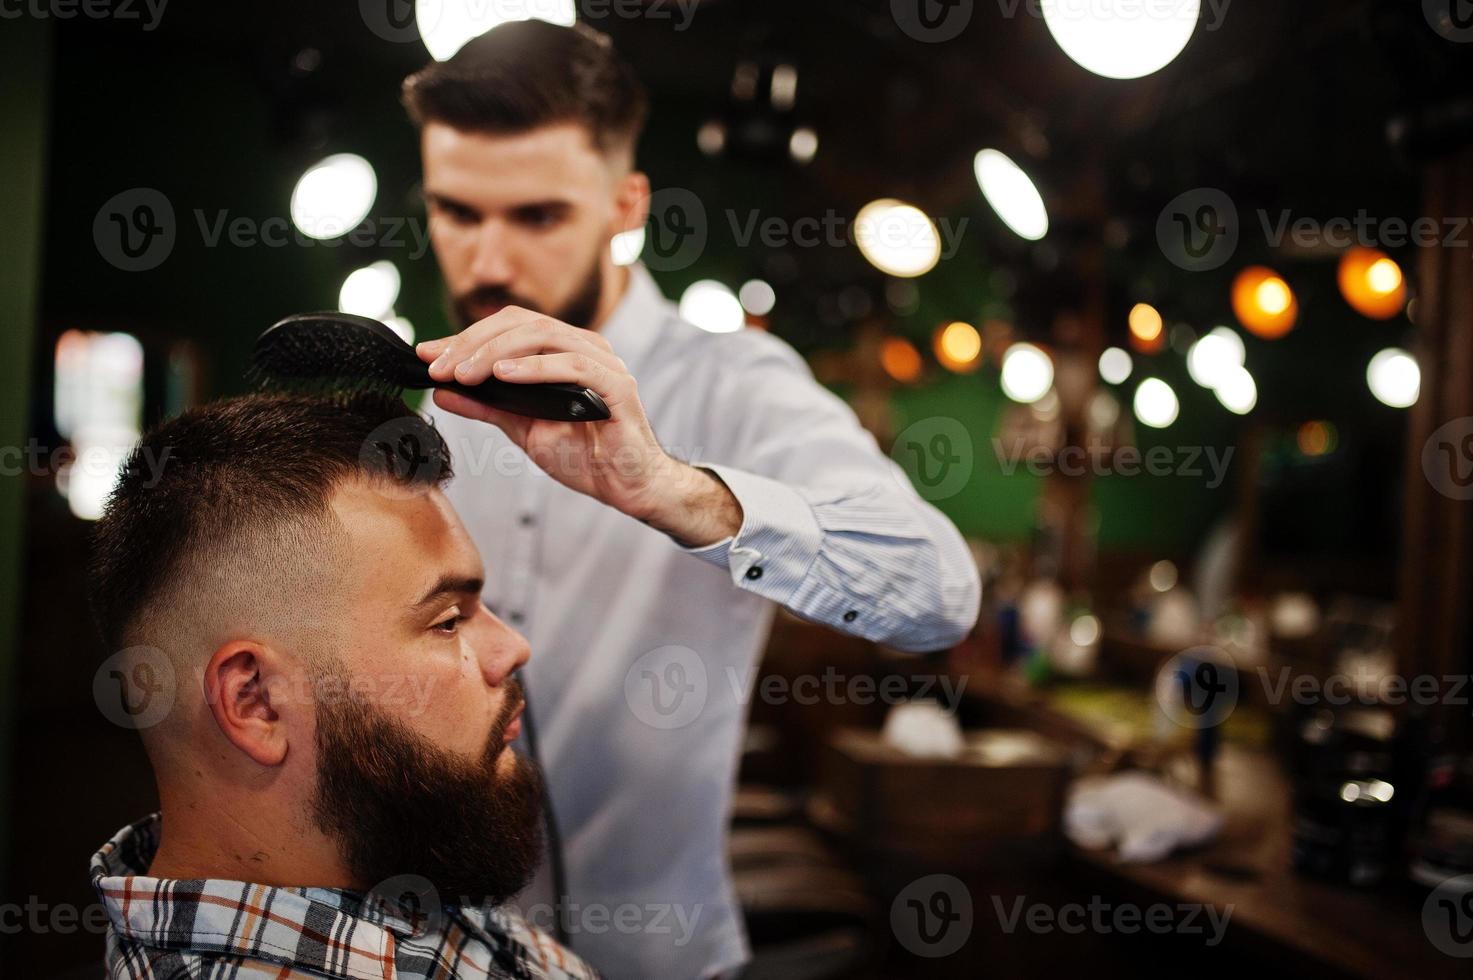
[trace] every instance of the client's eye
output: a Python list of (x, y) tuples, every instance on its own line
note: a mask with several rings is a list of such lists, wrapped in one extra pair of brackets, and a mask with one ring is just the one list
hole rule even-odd
[(460, 614), (455, 614), (433, 625), (431, 629), (447, 634), (451, 634), (455, 633), (458, 626), (467, 617)]

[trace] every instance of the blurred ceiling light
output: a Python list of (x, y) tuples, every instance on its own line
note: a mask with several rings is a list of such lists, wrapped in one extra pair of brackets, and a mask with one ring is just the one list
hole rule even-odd
[(1385, 803), (1390, 801), (1394, 795), (1394, 788), (1391, 784), (1379, 779), (1373, 779), (1369, 781), (1368, 790), (1368, 795), (1380, 802)]
[(749, 313), (756, 316), (764, 316), (770, 312), (775, 305), (776, 299), (775, 291), (771, 285), (761, 279), (754, 279), (748, 281), (741, 286), (738, 292), (738, 297), (744, 309)]
[(789, 153), (794, 160), (801, 164), (807, 164), (815, 157), (819, 144), (818, 136), (814, 130), (808, 127), (798, 127), (793, 132), (789, 140)]
[(941, 244), (936, 226), (926, 214), (916, 207), (894, 199), (874, 200), (862, 207), (855, 219), (855, 238), (862, 254), (879, 270), (889, 275), (904, 278), (918, 277), (934, 268), (940, 258)]
[(1098, 364), (1101, 378), (1109, 384), (1120, 384), (1128, 379), (1133, 369), (1133, 362), (1129, 353), (1120, 347), (1109, 347), (1102, 352)]
[(696, 138), (698, 147), (706, 156), (718, 156), (724, 148), (726, 136), (725, 126), (720, 120), (709, 120), (698, 129)]
[(1341, 293), (1352, 307), (1368, 318), (1383, 320), (1396, 316), (1405, 306), (1407, 293), (1405, 281), (1401, 268), (1394, 260), (1379, 250), (1362, 247), (1352, 247), (1343, 254), (1338, 267), (1338, 282)]
[(980, 366), (980, 356), (982, 348), (981, 334), (970, 324), (958, 321), (939, 327), (933, 338), (933, 348), (938, 361), (942, 366), (956, 373), (971, 373)]
[(1071, 642), (1078, 646), (1085, 647), (1093, 646), (1100, 639), (1101, 627), (1099, 619), (1090, 613), (1083, 613), (1072, 620), (1069, 627), (1069, 635)]
[(1420, 370), (1416, 361), (1407, 351), (1396, 348), (1388, 348), (1377, 353), (1370, 360), (1367, 371), (1367, 381), (1372, 394), (1385, 405), (1395, 408), (1408, 408), (1417, 402), (1420, 386)]
[(611, 238), (610, 245), (610, 251), (612, 260), (616, 266), (628, 266), (637, 262), (643, 250), (646, 239), (646, 229), (643, 225), (637, 228), (618, 233)]
[(1217, 327), (1196, 341), (1188, 351), (1187, 364), (1189, 374), (1196, 383), (1208, 389), (1216, 389), (1234, 372), (1243, 368), (1245, 359), (1245, 349), (1242, 341), (1235, 331), (1225, 327)]
[(983, 149), (974, 157), (974, 174), (984, 197), (1008, 228), (1026, 240), (1035, 241), (1042, 239), (1047, 233), (1049, 225), (1047, 209), (1035, 185), (1023, 170), (1006, 155), (994, 149)]
[(1152, 565), (1148, 574), (1148, 580), (1151, 588), (1158, 592), (1167, 592), (1176, 586), (1179, 578), (1178, 570), (1175, 564), (1168, 560), (1159, 560)]
[(1394, 787), (1385, 781), (1374, 779), (1372, 780), (1350, 780), (1343, 783), (1340, 790), (1340, 798), (1345, 802), (1371, 805), (1388, 803), (1394, 796)]
[(881, 365), (888, 376), (901, 383), (913, 383), (921, 377), (923, 365), (920, 353), (910, 341), (897, 337), (888, 337), (881, 343), (880, 356)]
[(1120, 412), (1120, 405), (1116, 398), (1107, 390), (1097, 390), (1091, 399), (1087, 410), (1089, 423), (1095, 430), (1103, 432), (1114, 428), (1119, 418)]
[(793, 65), (780, 64), (773, 68), (769, 89), (771, 106), (778, 111), (786, 111), (795, 105), (798, 80), (798, 71)]
[(1069, 58), (1092, 73), (1111, 79), (1134, 79), (1154, 73), (1175, 59), (1187, 45), (1196, 27), (1200, 12), (1200, 0), (1168, 0), (1164, 3), (1143, 4), (1136, 0), (1043, 0), (1043, 16), (1050, 33)]
[(564, 26), (572, 26), (576, 20), (576, 0), (416, 0), (415, 9), (417, 27), (427, 49), (435, 60), (444, 61), (450, 58), (468, 41), (505, 22), (536, 19)]
[(1133, 400), (1134, 413), (1140, 422), (1154, 428), (1167, 428), (1177, 419), (1179, 412), (1179, 402), (1173, 389), (1165, 382), (1157, 378), (1145, 378), (1137, 388)]
[(355, 154), (342, 153), (330, 156), (313, 165), (299, 179), (293, 191), (290, 203), (290, 214), (295, 227), (310, 238), (321, 240), (339, 237), (353, 230), (367, 217), (376, 199), (377, 185), (375, 171), (367, 160)]
[(1049, 391), (1054, 379), (1054, 369), (1052, 361), (1046, 353), (1035, 345), (1019, 342), (1009, 347), (1003, 356), (1001, 372), (1001, 383), (1004, 393), (1014, 401), (1025, 404), (1037, 402)]
[(1337, 442), (1337, 432), (1332, 423), (1321, 421), (1310, 421), (1302, 424), (1298, 429), (1296, 440), (1301, 453), (1308, 457), (1319, 457), (1332, 452)]
[(741, 303), (728, 287), (713, 280), (701, 280), (690, 285), (681, 296), (678, 309), (682, 318), (704, 330), (715, 333), (737, 332), (745, 325), (745, 314)]
[(1264, 339), (1278, 339), (1291, 331), (1297, 319), (1298, 305), (1292, 290), (1283, 278), (1267, 267), (1251, 266), (1241, 271), (1233, 282), (1231, 297), (1232, 306), (1239, 321), (1250, 332)]
[(378, 319), (382, 319), (391, 312), (400, 292), (401, 276), (396, 266), (388, 260), (381, 260), (355, 270), (346, 277), (340, 289), (337, 308), (342, 312)]
[(1154, 353), (1161, 350), (1165, 343), (1165, 333), (1163, 320), (1160, 313), (1149, 304), (1139, 303), (1132, 308), (1128, 316), (1128, 324), (1132, 343), (1141, 353)]
[(1246, 415), (1256, 406), (1257, 398), (1256, 384), (1250, 373), (1240, 365), (1231, 365), (1213, 388), (1220, 403), (1231, 412), (1240, 415)]
[(415, 329), (410, 321), (402, 316), (391, 316), (382, 321), (401, 338), (407, 343), (412, 345), (415, 340)]
[(67, 330), (58, 339), (55, 351), (55, 378), (54, 405), (57, 430), (69, 440), (73, 451), (72, 462), (62, 464), (57, 473), (57, 489), (65, 496), (72, 514), (90, 521), (100, 517), (125, 459), (140, 435), (142, 417), (144, 352), (141, 343), (132, 334)]

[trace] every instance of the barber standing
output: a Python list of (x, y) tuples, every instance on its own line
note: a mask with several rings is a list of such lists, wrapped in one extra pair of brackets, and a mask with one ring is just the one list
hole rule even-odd
[(447, 391), (436, 391), (434, 414), (453, 452), (457, 474), (448, 492), (489, 565), (484, 598), (491, 611), (526, 635), (536, 653), (524, 678), (561, 845), (572, 946), (611, 977), (713, 977), (736, 970), (750, 957), (724, 851), (748, 699), (776, 605), (837, 630), (910, 651), (944, 650), (965, 636), (978, 615), (979, 579), (956, 527), (917, 495), (844, 403), (817, 383), (790, 346), (760, 330), (714, 335), (683, 321), (643, 268), (614, 265), (609, 241), (645, 222), (650, 185), (632, 159), (647, 106), (642, 87), (602, 34), (527, 20), (500, 26), (405, 81), (404, 101), (420, 133), (431, 240), (462, 331), (417, 348), (437, 380), (575, 383), (601, 394), (612, 418), (591, 424), (536, 421), (500, 412)]

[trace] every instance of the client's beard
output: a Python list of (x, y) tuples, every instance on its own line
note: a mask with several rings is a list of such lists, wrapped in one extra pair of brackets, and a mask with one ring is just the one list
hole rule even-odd
[(472, 763), (440, 748), (375, 707), (350, 698), (319, 702), (317, 734), (317, 788), (310, 810), (317, 827), (337, 841), (342, 858), (355, 879), (371, 887), (397, 876), (414, 875), (429, 880), (445, 903), (500, 904), (519, 892), (530, 880), (542, 853), (541, 821), (542, 781), (536, 765), (518, 755), (509, 774), (497, 772), (500, 754), (513, 751), (505, 742), (505, 730), (523, 699), (521, 686), (511, 681), (503, 711), (493, 727), (481, 758)]
[(580, 286), (571, 299), (557, 310), (543, 310), (527, 299), (518, 295), (503, 287), (484, 286), (452, 298), (453, 315), (462, 330), (482, 318), (476, 309), (494, 306), (516, 306), (549, 316), (571, 325), (586, 329), (590, 328), (597, 314), (602, 298), (602, 279), (599, 259), (595, 257)]

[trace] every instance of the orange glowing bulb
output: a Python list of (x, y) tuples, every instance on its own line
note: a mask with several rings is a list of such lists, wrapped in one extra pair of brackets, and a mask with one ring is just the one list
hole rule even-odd
[(1165, 343), (1165, 331), (1163, 318), (1155, 308), (1148, 304), (1141, 303), (1134, 306), (1129, 313), (1128, 322), (1132, 345), (1141, 353), (1154, 353), (1162, 349)]
[(933, 342), (934, 351), (938, 361), (949, 370), (959, 373), (969, 373), (979, 368), (982, 343), (981, 334), (970, 324), (958, 321), (944, 325), (936, 332)]
[(1356, 311), (1369, 318), (1381, 320), (1393, 318), (1405, 307), (1407, 292), (1405, 278), (1399, 265), (1383, 252), (1371, 248), (1355, 247), (1346, 251), (1340, 261), (1337, 277), (1340, 290), (1345, 299)]
[(1241, 271), (1233, 283), (1231, 298), (1234, 311), (1240, 323), (1250, 332), (1264, 339), (1278, 339), (1292, 330), (1298, 315), (1297, 299), (1287, 282), (1272, 270), (1262, 266), (1252, 266)]
[(896, 337), (889, 337), (882, 342), (880, 352), (881, 366), (892, 379), (902, 383), (913, 383), (921, 377), (923, 366), (921, 355), (914, 345), (907, 340)]

